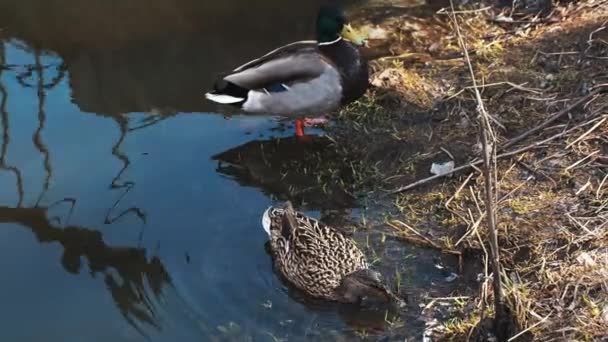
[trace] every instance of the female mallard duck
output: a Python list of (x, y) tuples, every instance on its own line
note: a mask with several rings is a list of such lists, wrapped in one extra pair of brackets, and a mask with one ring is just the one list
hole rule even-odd
[(346, 19), (341, 9), (330, 6), (323, 6), (319, 11), (316, 24), (317, 40), (300, 41), (282, 46), (261, 57), (248, 62), (238, 67), (215, 84), (213, 91), (206, 93), (206, 98), (217, 103), (234, 105), (249, 113), (265, 113), (296, 118), (296, 135), (303, 136), (305, 122), (302, 118), (307, 115), (318, 116), (351, 102), (362, 96), (369, 86), (367, 61), (364, 60), (354, 44), (363, 45), (363, 40), (350, 25), (345, 25)]
[(268, 233), (270, 240), (270, 248), (274, 261), (275, 268), (293, 285), (313, 297), (346, 303), (361, 303), (368, 300), (388, 302), (395, 298), (399, 304), (404, 303), (393, 294), (383, 282), (379, 273), (370, 269), (365, 257), (353, 241), (337, 230), (294, 210), (290, 202), (287, 202), (284, 207), (270, 207), (264, 212), (262, 221), (264, 229)]

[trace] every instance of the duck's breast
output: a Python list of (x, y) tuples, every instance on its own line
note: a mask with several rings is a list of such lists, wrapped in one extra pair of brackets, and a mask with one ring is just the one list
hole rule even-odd
[(368, 63), (361, 55), (360, 51), (351, 43), (343, 39), (334, 44), (321, 46), (320, 50), (325, 57), (330, 59), (333, 63), (338, 68), (341, 75), (342, 87), (342, 92), (341, 105), (345, 105), (361, 97), (367, 90), (369, 86), (369, 76)]

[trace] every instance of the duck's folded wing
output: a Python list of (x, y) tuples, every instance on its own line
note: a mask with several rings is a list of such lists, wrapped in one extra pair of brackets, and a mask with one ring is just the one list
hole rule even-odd
[(273, 50), (258, 58), (251, 60), (236, 68), (232, 72), (234, 73), (243, 71), (243, 70), (257, 66), (265, 62), (292, 54), (300, 52), (313, 52), (318, 50), (318, 46), (316, 41), (312, 40), (305, 40), (290, 43), (282, 46)]
[(306, 50), (288, 54), (282, 54), (279, 56), (249, 65), (248, 67), (224, 77), (224, 80), (230, 82), (247, 89), (258, 89), (277, 84), (288, 84), (300, 80), (306, 80), (315, 78), (321, 75), (327, 66), (327, 63), (316, 50)]

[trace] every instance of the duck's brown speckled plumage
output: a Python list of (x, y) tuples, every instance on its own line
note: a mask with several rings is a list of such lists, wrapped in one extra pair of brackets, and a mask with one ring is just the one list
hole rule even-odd
[(354, 241), (335, 229), (293, 210), (290, 206), (286, 208), (273, 208), (269, 210), (270, 226), (270, 242), (276, 268), (282, 273), (285, 278), (298, 288), (315, 297), (333, 300), (341, 300), (340, 296), (336, 291), (344, 277), (356, 271), (368, 268), (368, 264), (364, 255), (356, 245)]

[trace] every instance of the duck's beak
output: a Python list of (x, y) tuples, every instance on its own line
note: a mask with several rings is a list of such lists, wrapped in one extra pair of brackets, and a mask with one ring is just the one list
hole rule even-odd
[(344, 26), (341, 35), (344, 39), (346, 39), (350, 41), (354, 44), (358, 46), (367, 46), (367, 40), (364, 34), (360, 31), (354, 28), (349, 24), (345, 25)]

